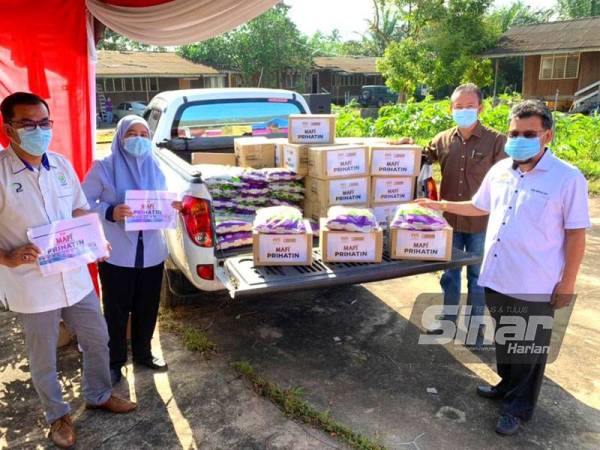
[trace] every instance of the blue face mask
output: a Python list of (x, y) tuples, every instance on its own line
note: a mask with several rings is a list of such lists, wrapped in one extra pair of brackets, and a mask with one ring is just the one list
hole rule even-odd
[(513, 159), (514, 161), (521, 162), (527, 161), (535, 156), (539, 153), (541, 148), (540, 141), (537, 137), (527, 138), (520, 136), (513, 138), (508, 138), (504, 149), (507, 155)]
[(144, 137), (138, 136), (132, 136), (124, 139), (124, 149), (131, 155), (137, 158), (143, 156), (147, 154), (151, 151), (151, 143), (150, 139)]
[(459, 128), (468, 128), (472, 126), (478, 119), (478, 109), (452, 109), (452, 115), (455, 122)]
[(17, 129), (17, 132), (21, 141), (19, 145), (23, 150), (32, 156), (42, 156), (48, 149), (52, 136), (52, 130), (50, 129), (44, 130), (37, 127), (33, 130)]

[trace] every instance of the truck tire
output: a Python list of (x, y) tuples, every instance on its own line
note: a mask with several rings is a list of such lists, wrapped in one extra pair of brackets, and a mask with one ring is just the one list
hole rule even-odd
[(200, 293), (196, 288), (192, 286), (182, 273), (178, 269), (174, 268), (174, 265), (167, 260), (163, 274), (163, 280), (161, 290), (161, 297), (160, 302), (164, 307), (171, 308), (182, 305), (189, 305), (198, 302)]

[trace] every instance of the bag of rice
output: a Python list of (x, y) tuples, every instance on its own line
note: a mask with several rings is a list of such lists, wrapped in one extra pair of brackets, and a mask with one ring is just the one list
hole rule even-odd
[(217, 236), (217, 248), (221, 250), (240, 247), (252, 244), (252, 233), (249, 231), (244, 231), (242, 232), (235, 232)]
[(295, 203), (301, 202), (304, 198), (304, 195), (300, 193), (289, 192), (283, 191), (272, 191), (271, 194), (271, 198), (285, 201)]
[(300, 210), (296, 208), (287, 206), (274, 206), (272, 207), (262, 208), (257, 211), (253, 226), (253, 230), (266, 234), (301, 234), (307, 231), (305, 227), (302, 214)]
[(275, 182), (270, 184), (269, 189), (273, 192), (277, 191), (277, 192), (281, 191), (293, 193), (304, 193), (305, 189), (303, 184), (301, 182), (293, 181), (289, 181), (285, 182)]
[(441, 213), (427, 208), (422, 207), (415, 203), (408, 203), (397, 206), (395, 210), (393, 219), (390, 225), (391, 228), (428, 231), (439, 230), (449, 226)]
[(217, 235), (221, 235), (239, 232), (250, 232), (252, 229), (253, 216), (250, 216), (227, 214), (217, 214), (215, 217), (215, 231)]
[(362, 232), (367, 233), (378, 230), (379, 228), (377, 221), (373, 213), (370, 209), (347, 206), (332, 206), (328, 211), (326, 222), (326, 225), (329, 230), (335, 230), (355, 232)]
[(285, 168), (263, 168), (262, 172), (268, 182), (293, 181), (303, 178), (299, 176), (294, 172)]

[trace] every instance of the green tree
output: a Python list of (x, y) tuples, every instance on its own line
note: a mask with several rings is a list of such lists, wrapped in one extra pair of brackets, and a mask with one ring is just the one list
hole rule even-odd
[(368, 30), (363, 37), (363, 43), (369, 49), (369, 53), (379, 56), (383, 55), (384, 51), (392, 42), (401, 40), (404, 35), (401, 25), (401, 16), (399, 8), (395, 4), (391, 4), (385, 0), (373, 0), (374, 15), (372, 19), (368, 21)]
[(560, 19), (574, 19), (586, 17), (600, 16), (600, 0), (557, 0), (556, 4)]
[(454, 86), (463, 82), (472, 81), (483, 87), (490, 85), (493, 80), (490, 60), (482, 60), (477, 57), (496, 38), (486, 25), (485, 18), (492, 0), (450, 0), (446, 1), (434, 0), (395, 0), (399, 12), (399, 16), (403, 23), (402, 27), (405, 38), (398, 42), (392, 42), (387, 48), (383, 57), (378, 62), (378, 67), (386, 77), (388, 86), (412, 96), (419, 85), (427, 85), (437, 95), (447, 95)]
[(192, 61), (214, 65), (240, 72), (246, 85), (256, 85), (274, 87), (280, 87), (282, 83), (282, 76), (285, 72), (298, 73), (302, 74), (309, 70), (312, 63), (311, 48), (307, 38), (301, 34), (288, 15), (289, 7), (284, 4), (279, 4), (263, 14), (243, 25), (235, 30), (212, 39), (202, 42), (179, 47), (178, 52), (184, 57)]
[[(492, 10), (485, 19), (487, 27), (496, 38), (491, 43), (492, 47), (503, 33), (515, 26), (527, 25), (548, 22), (552, 18), (554, 11), (551, 9), (537, 8), (532, 8), (520, 0), (508, 5)], [(497, 86), (498, 92), (507, 92), (520, 91), (522, 87), (522, 82), (523, 62), (522, 57), (510, 57), (497, 60), (498, 66), (498, 75)]]
[(551, 19), (554, 10), (541, 8), (534, 9), (527, 5), (523, 1), (519, 0), (511, 4), (500, 8), (495, 9), (486, 17), (486, 23), (498, 37), (512, 27), (547, 22)]

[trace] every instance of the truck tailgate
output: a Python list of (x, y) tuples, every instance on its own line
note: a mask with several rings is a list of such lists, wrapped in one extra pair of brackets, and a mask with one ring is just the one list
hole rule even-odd
[(366, 263), (326, 263), (322, 261), (318, 249), (313, 252), (314, 261), (311, 266), (284, 266), (254, 267), (252, 253), (242, 254), (225, 259), (217, 269), (217, 274), (220, 280), (229, 292), (232, 298), (240, 298), (259, 294), (272, 293), (279, 293), (299, 289), (329, 288), (338, 285), (357, 284), (402, 277), (442, 270), (480, 263), (481, 257), (455, 249), (450, 262), (401, 261), (393, 260), (384, 252), (383, 262), (378, 264)]

